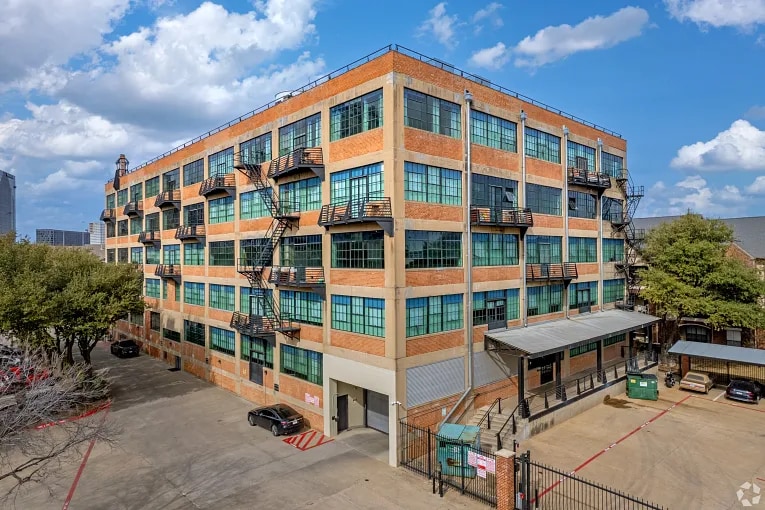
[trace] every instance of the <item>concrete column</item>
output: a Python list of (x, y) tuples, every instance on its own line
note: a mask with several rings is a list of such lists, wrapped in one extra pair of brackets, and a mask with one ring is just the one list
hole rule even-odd
[(515, 471), (514, 465), (515, 463), (515, 454), (512, 450), (502, 449), (495, 453), (496, 463), (496, 484), (497, 510), (515, 510), (516, 496)]

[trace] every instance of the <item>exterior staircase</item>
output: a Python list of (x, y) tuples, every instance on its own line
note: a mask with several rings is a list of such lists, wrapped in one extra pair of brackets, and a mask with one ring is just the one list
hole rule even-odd
[(520, 429), (520, 420), (516, 410), (517, 398), (514, 396), (509, 398), (499, 399), (476, 410), (474, 415), (466, 424), (481, 427), (480, 436), (481, 449), (485, 451), (496, 452), (498, 444), (498, 435), (502, 448), (512, 449), (515, 436), (513, 432), (513, 413), (515, 413), (516, 426)]

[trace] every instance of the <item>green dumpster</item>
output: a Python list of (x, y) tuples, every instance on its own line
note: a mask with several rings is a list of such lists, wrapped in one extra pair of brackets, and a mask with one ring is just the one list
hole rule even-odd
[(629, 398), (649, 400), (658, 400), (658, 379), (656, 375), (652, 374), (630, 373), (627, 376), (627, 395)]

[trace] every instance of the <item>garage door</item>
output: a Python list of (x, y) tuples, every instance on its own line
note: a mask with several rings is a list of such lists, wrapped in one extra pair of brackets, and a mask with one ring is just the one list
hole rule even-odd
[(389, 410), (388, 396), (367, 389), (366, 394), (366, 422), (368, 427), (385, 433), (389, 432), (388, 422)]

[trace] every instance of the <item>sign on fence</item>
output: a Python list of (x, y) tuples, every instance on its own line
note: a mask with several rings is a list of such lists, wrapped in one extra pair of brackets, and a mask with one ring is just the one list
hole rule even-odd
[(475, 467), (478, 476), (485, 479), (487, 473), (496, 473), (496, 466), (495, 459), (480, 454), (474, 451), (468, 451), (468, 465)]

